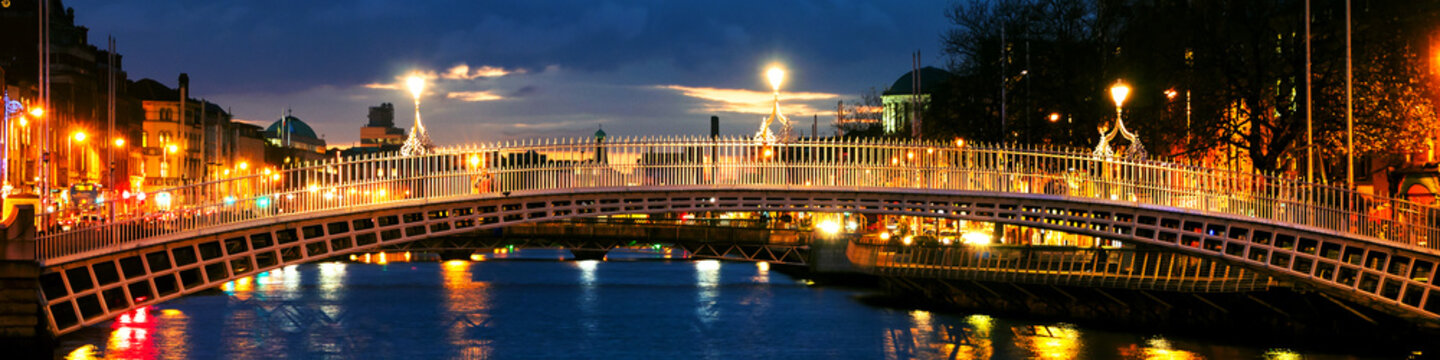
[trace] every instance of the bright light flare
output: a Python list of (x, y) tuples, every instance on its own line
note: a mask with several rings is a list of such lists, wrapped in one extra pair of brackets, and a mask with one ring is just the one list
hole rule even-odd
[(178, 152), (178, 146), (174, 144), (171, 144), (167, 146), (167, 151), (172, 154)]
[(827, 235), (834, 235), (839, 233), (841, 229), (841, 225), (839, 223), (832, 220), (824, 220), (818, 224), (817, 228)]
[(698, 271), (703, 271), (712, 272), (717, 271), (721, 268), (721, 263), (716, 260), (702, 260), (695, 262), (695, 266)]
[(124, 138), (115, 138), (114, 143), (115, 147), (119, 148), (124, 146), (126, 142)]
[(1130, 87), (1121, 80), (1110, 88), (1110, 93), (1117, 107), (1121, 107), (1131, 91)]
[(83, 142), (86, 140), (87, 136), (86, 132), (80, 131), (76, 131), (72, 136), (75, 141), (78, 142)]
[(417, 74), (407, 77), (406, 81), (406, 85), (412, 96), (417, 101), (422, 93), (426, 84), (425, 83), (425, 78)]
[(971, 232), (966, 232), (961, 236), (962, 242), (969, 245), (982, 246), (990, 244), (991, 236), (981, 232), (975, 231), (969, 231)]
[(777, 66), (773, 66), (767, 70), (766, 75), (774, 91), (777, 93), (784, 80), (785, 74), (784, 70)]
[(39, 118), (43, 116), (45, 112), (46, 111), (42, 108), (38, 107), (33, 107), (29, 112), (29, 113), (32, 117)]

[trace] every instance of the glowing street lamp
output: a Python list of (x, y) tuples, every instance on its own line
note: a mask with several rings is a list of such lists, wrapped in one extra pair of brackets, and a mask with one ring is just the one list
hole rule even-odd
[(1123, 104), (1131, 90), (1123, 81), (1117, 81), (1117, 83), (1110, 88), (1110, 94), (1116, 105), (1117, 109), (1117, 122), (1120, 118), (1122, 113)]
[(247, 162), (241, 161), (243, 162), (238, 163), (237, 168), (242, 171), (248, 170), (249, 165), (248, 162)]
[(37, 119), (42, 117), (43, 116), (45, 112), (43, 108), (39, 107), (32, 107), (30, 111), (29, 112), (31, 116), (37, 118)]
[(116, 148), (123, 148), (126, 142), (124, 138), (116, 138), (113, 143)]
[(765, 119), (756, 135), (757, 140), (767, 142), (777, 139), (769, 128), (772, 123), (777, 121), (782, 124), (782, 128), (780, 138), (785, 139), (789, 137), (790, 126), (787, 118), (780, 112), (779, 105), (779, 89), (783, 82), (785, 77), (785, 70), (777, 66), (772, 66), (767, 70), (765, 74), (773, 90), (774, 101), (771, 116)]
[(771, 85), (778, 102), (778, 91), (784, 79), (785, 71), (777, 66), (769, 68), (766, 75)]
[[(83, 131), (75, 131), (67, 139), (67, 155), (72, 158), (76, 158), (74, 154), (74, 143), (83, 143), (87, 138), (87, 134)], [(83, 175), (85, 162), (82, 154), (79, 158), (78, 163), (79, 164), (77, 173)], [(66, 159), (67, 162), (72, 160)], [(81, 176), (82, 180), (83, 176)]]
[(425, 82), (424, 78), (418, 75), (411, 75), (406, 79), (407, 88), (410, 92), (414, 100), (418, 105), (419, 98), (423, 91), (425, 86)]
[(420, 99), (426, 85), (424, 77), (417, 73), (406, 78), (406, 86), (412, 96), (415, 106), (415, 122), (411, 129), (409, 137), (402, 146), (401, 150), (401, 154), (407, 156), (428, 154), (432, 146), (428, 135), (421, 121), (420, 110)]
[(161, 166), (161, 177), (168, 177), (169, 169), (171, 166), (169, 161), (170, 155), (178, 152), (178, 146), (174, 144), (168, 144), (165, 146), (164, 157)]

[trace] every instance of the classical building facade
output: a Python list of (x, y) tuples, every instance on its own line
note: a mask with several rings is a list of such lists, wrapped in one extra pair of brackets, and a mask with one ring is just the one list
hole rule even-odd
[(919, 134), (918, 130), (911, 127), (916, 126), (915, 117), (925, 112), (930, 103), (931, 94), (937, 89), (940, 84), (948, 80), (952, 76), (948, 71), (933, 67), (925, 67), (918, 70), (920, 78), (916, 80), (916, 71), (908, 72), (900, 77), (886, 90), (882, 94), (882, 101), (884, 109), (882, 120), (883, 129), (885, 134)]
[(142, 173), (144, 177), (143, 188), (149, 191), (203, 181), (207, 179), (205, 130), (207, 122), (230, 122), (230, 115), (220, 108), (199, 100), (189, 98), (189, 75), (181, 74), (178, 81), (178, 88), (172, 89), (152, 79), (143, 79), (132, 85), (132, 93), (142, 100), (145, 118), (136, 146), (142, 149), (143, 157)]
[[(75, 184), (98, 185), (124, 189), (138, 170), (139, 152), (128, 145), (140, 128), (144, 113), (139, 100), (129, 94), (122, 56), (89, 43), (89, 29), (75, 23), (75, 11), (58, 0), (46, 0), (51, 10), (47, 22), (49, 30), (49, 105), (44, 106), (40, 89), (40, 53), (37, 45), (39, 1), (13, 1), (0, 14), (0, 67), (6, 70), (0, 91), (26, 108), (46, 107), (42, 117), (17, 122), (11, 134), (9, 168), (3, 179), (13, 194), (37, 194), (42, 188), (37, 180), (47, 179), (53, 200), (65, 206), (64, 190)], [(112, 80), (115, 88), (114, 107), (114, 128), (109, 123), (112, 113), (109, 94)]]

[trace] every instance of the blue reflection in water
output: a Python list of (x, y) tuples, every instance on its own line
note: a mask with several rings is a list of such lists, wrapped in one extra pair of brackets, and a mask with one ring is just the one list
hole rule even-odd
[(891, 359), (930, 358), (965, 359), (1111, 359), (1285, 358), (1290, 352), (1169, 339), (1149, 333), (1118, 333), (1089, 330), (1062, 323), (1022, 322), (986, 316), (871, 307), (856, 301), (858, 290), (807, 286), (785, 275), (772, 274), (769, 265), (707, 261), (574, 261), (452, 261), (443, 263), (326, 263), (287, 268), (224, 284), (218, 292), (186, 297), (64, 337), (56, 356), (141, 359), (172, 358), (296, 359), (339, 358), (488, 359), (497, 358), (802, 358)]

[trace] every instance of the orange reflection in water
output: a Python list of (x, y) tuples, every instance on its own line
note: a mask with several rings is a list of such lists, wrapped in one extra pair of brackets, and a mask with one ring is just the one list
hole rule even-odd
[(1073, 359), (1077, 357), (1081, 349), (1081, 344), (1079, 340), (1079, 331), (1067, 324), (1058, 325), (1039, 325), (1017, 326), (1010, 328), (1014, 334), (1014, 343), (1017, 348), (1029, 352), (1029, 357), (1036, 359)]
[[(98, 356), (108, 359), (152, 359), (164, 354), (174, 353), (183, 358), (187, 349), (182, 346), (168, 346), (164, 349), (157, 348), (155, 339), (156, 321), (152, 316), (149, 306), (144, 306), (123, 314), (112, 321), (112, 330), (103, 351), (98, 351), (94, 345), (88, 344), (78, 348), (67, 355), (66, 359), (94, 359)], [(167, 328), (164, 336), (182, 336)], [(174, 325), (179, 325), (179, 331), (185, 331), (183, 323)]]
[(483, 338), (489, 326), (487, 283), (472, 281), (473, 275), (470, 270), (471, 263), (463, 260), (451, 260), (442, 264), (442, 276), (446, 293), (445, 300), (447, 309), (453, 318), (450, 321), (447, 333), (449, 340), (460, 351), (459, 358), (468, 359), (488, 359), (493, 351), (493, 345), (491, 340)]
[(1131, 344), (1130, 346), (1119, 348), (1118, 352), (1123, 359), (1132, 360), (1189, 360), (1204, 359), (1204, 357), (1189, 351), (1174, 349), (1172, 344), (1166, 339), (1157, 337), (1147, 340), (1144, 346), (1137, 344)]
[(909, 359), (916, 358), (939, 359), (990, 359), (993, 355), (993, 345), (990, 338), (993, 319), (985, 315), (973, 315), (966, 317), (964, 324), (952, 324), (933, 321), (931, 312), (920, 310), (914, 310), (909, 313), (910, 327), (905, 329), (888, 329), (884, 339), (884, 351), (886, 359)]

